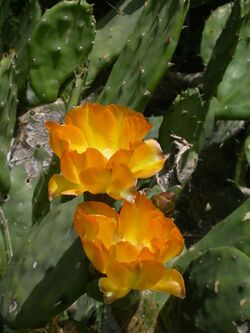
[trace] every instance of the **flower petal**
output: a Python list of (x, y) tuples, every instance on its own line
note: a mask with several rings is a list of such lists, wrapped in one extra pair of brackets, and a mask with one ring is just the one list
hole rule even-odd
[(105, 105), (88, 103), (75, 108), (67, 113), (66, 118), (66, 123), (78, 127), (83, 132), (90, 147), (98, 148), (106, 157), (110, 157), (115, 151), (121, 148), (129, 148), (130, 143), (142, 140), (151, 128), (151, 124), (147, 121), (141, 113), (135, 111), (119, 105)]
[(112, 174), (112, 170), (109, 168), (98, 168), (98, 166), (90, 168), (88, 168), (81, 172), (80, 177), (81, 182), (92, 194), (107, 193), (108, 188), (110, 183)]
[(112, 173), (108, 189), (108, 194), (112, 197), (116, 199), (124, 199), (130, 201), (134, 199), (135, 194), (135, 190), (136, 180), (133, 176), (133, 175), (127, 166), (123, 164), (114, 164), (112, 167)]
[(164, 216), (162, 212), (155, 207), (149, 199), (145, 196), (138, 193), (136, 196), (135, 201), (132, 203), (125, 202), (122, 207), (120, 214), (119, 225), (119, 238), (127, 240), (133, 242), (137, 242), (146, 246), (151, 246), (151, 240), (152, 236), (149, 231), (149, 227), (151, 220)]
[(158, 172), (162, 169), (166, 158), (161, 149), (160, 145), (154, 140), (147, 140), (147, 141), (134, 144), (132, 147), (134, 147), (134, 152), (128, 164), (130, 169), (136, 178), (147, 178), (152, 176)]
[(81, 182), (88, 190), (90, 192), (94, 194), (103, 193), (108, 193), (112, 197), (116, 199), (129, 198), (133, 197), (134, 188), (136, 181), (128, 168), (124, 165), (120, 165), (114, 166), (113, 169), (109, 168), (99, 168), (97, 167), (89, 168), (80, 173), (80, 178)]
[[(81, 239), (86, 239), (92, 241), (98, 239), (103, 243), (105, 247), (109, 247), (112, 244), (114, 232), (116, 228), (116, 212), (111, 212), (112, 208), (102, 203), (96, 202), (85, 202), (78, 205), (74, 217), (74, 226), (77, 232)], [(90, 211), (101, 212), (108, 213), (109, 217), (99, 214), (90, 213)]]
[(184, 240), (180, 232), (176, 226), (176, 228), (172, 230), (169, 238), (165, 245), (160, 249), (159, 258), (160, 261), (162, 262), (166, 262), (171, 259), (179, 255), (182, 251), (184, 247)]
[(91, 262), (98, 271), (102, 273), (105, 273), (105, 261), (107, 257), (107, 251), (103, 244), (99, 241), (91, 241), (86, 239), (82, 240), (82, 241), (85, 252), (87, 256)]
[(185, 287), (183, 278), (179, 272), (173, 269), (165, 269), (164, 275), (163, 276), (159, 282), (155, 285), (151, 289), (155, 291), (166, 292), (171, 294), (180, 298), (184, 298), (185, 296)]
[(46, 122), (46, 126), (49, 131), (50, 137), (50, 145), (53, 151), (58, 157), (62, 156), (63, 152), (70, 150), (75, 150), (81, 153), (86, 150), (88, 145), (84, 135), (77, 127), (63, 124), (61, 125), (53, 121)]
[(115, 152), (109, 160), (107, 166), (112, 168), (114, 165), (121, 164), (128, 165), (131, 158), (133, 154), (133, 150), (121, 149), (119, 149), (116, 153)]
[(89, 147), (95, 148), (102, 152), (105, 156), (109, 157), (112, 153), (111, 151), (112, 141), (114, 141), (114, 132), (116, 128), (116, 120), (114, 116), (107, 106), (94, 103), (89, 103), (79, 106), (68, 112), (66, 116), (66, 123), (76, 126), (83, 132), (85, 136), (88, 143)]
[(127, 149), (130, 148), (130, 144), (137, 141), (141, 141), (147, 133), (148, 133), (152, 126), (145, 118), (141, 113), (120, 106), (112, 105), (113, 109), (115, 109), (118, 114), (122, 109), (124, 114), (124, 119), (122, 119), (122, 126), (120, 132), (120, 138), (119, 147)]
[(88, 168), (97, 166), (101, 168), (104, 168), (107, 162), (106, 158), (97, 150), (92, 148), (88, 148), (84, 153), (80, 154), (76, 151), (70, 151), (66, 152), (62, 155), (61, 162), (61, 170), (64, 177), (73, 182), (77, 183), (81, 183), (80, 174)]
[(63, 194), (64, 195), (79, 195), (87, 190), (83, 187), (81, 184), (77, 184), (69, 181), (63, 176), (58, 174), (54, 174), (51, 178), (48, 185), (49, 198), (52, 199), (57, 197)]
[(137, 258), (140, 251), (140, 248), (134, 244), (130, 242), (124, 241), (120, 241), (116, 243), (111, 245), (108, 251), (109, 253), (109, 260), (110, 262), (114, 261), (127, 262), (132, 261), (136, 261)]
[(104, 297), (104, 302), (107, 304), (109, 304), (120, 298), (124, 297), (125, 296), (129, 293), (130, 289), (126, 288), (117, 289), (109, 278), (105, 277), (100, 279), (99, 278), (98, 286), (102, 293), (103, 291)]
[(138, 261), (122, 262), (115, 261), (110, 263), (110, 264), (106, 269), (106, 273), (108, 277), (112, 282), (114, 286), (118, 289), (122, 289), (124, 288), (142, 290), (148, 289), (154, 286), (162, 277), (164, 273), (164, 266), (157, 261), (150, 260), (137, 262)]
[(96, 201), (87, 201), (78, 205), (77, 208), (76, 212), (78, 212), (78, 214), (100, 215), (104, 216), (108, 218), (112, 218), (117, 221), (118, 221), (119, 217), (119, 214), (112, 208), (108, 205), (104, 203)]

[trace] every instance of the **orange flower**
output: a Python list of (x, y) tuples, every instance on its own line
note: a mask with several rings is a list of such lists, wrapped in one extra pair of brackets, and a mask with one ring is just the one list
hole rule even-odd
[(49, 185), (49, 193), (51, 198), (55, 197), (62, 194), (71, 195), (78, 195), (86, 191), (88, 191), (94, 194), (101, 193), (107, 193), (112, 197), (116, 199), (120, 199), (124, 198), (128, 200), (133, 199), (133, 190), (136, 184), (136, 178), (147, 178), (152, 176), (160, 170), (163, 166), (165, 158), (158, 143), (154, 140), (147, 140), (143, 142), (143, 137), (147, 134), (151, 127), (150, 123), (146, 120), (142, 114), (121, 106), (114, 105), (86, 104), (75, 108), (66, 114), (65, 124), (60, 125), (52, 121), (46, 123), (50, 136), (50, 144), (53, 151), (61, 160), (61, 174), (55, 174), (51, 179)]
[(119, 298), (123, 297), (132, 289), (142, 290), (146, 289), (167, 292), (176, 296), (183, 298), (185, 294), (185, 290), (183, 278), (177, 270), (165, 268), (163, 264), (180, 253), (183, 249), (184, 243), (181, 233), (170, 218), (166, 218), (162, 212), (158, 209), (143, 195), (137, 194), (134, 203), (125, 202), (119, 214), (110, 207), (103, 203), (88, 201), (80, 204), (77, 208), (74, 219), (74, 225), (77, 232), (82, 241), (86, 254), (97, 270), (106, 275), (99, 280), (99, 288), (103, 292), (106, 303), (110, 303)]

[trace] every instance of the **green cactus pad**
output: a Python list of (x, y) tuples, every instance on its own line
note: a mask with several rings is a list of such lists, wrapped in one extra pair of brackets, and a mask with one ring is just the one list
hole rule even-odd
[(168, 63), (171, 59), (177, 44), (179, 37), (186, 15), (188, 7), (188, 1), (178, 0), (173, 0), (167, 1), (163, 0), (155, 1), (150, 0), (145, 2), (144, 8), (133, 32), (130, 36), (125, 46), (113, 68), (110, 76), (100, 96), (99, 101), (104, 104), (113, 102), (133, 108), (142, 112), (150, 99), (154, 90), (168, 67)]
[(182, 301), (173, 298), (171, 303), (167, 303), (161, 312), (161, 318), (165, 325), (165, 333), (181, 333), (186, 332), (199, 333), (206, 332), (223, 333), (248, 332), (248, 325), (250, 318), (250, 258), (240, 251), (232, 247), (222, 247), (209, 250), (203, 255), (196, 259), (189, 267), (184, 276), (187, 291), (186, 298)]
[(32, 198), (33, 190), (35, 184), (34, 180), (27, 178), (27, 176), (23, 166), (19, 165), (12, 168), (10, 172), (11, 180), (11, 186), (7, 197), (5, 201), (1, 206), (3, 212), (5, 217), (8, 222), (10, 237), (11, 244), (13, 253), (18, 252), (22, 246), (24, 240), (30, 229), (31, 225)]
[(30, 82), (34, 91), (41, 101), (46, 102), (52, 102), (57, 98), (61, 85), (71, 76), (78, 65), (84, 65), (88, 55), (92, 48), (95, 35), (95, 25), (91, 7), (84, 1), (72, 0), (74, 1), (63, 1), (57, 4), (50, 9), (46, 11), (41, 20), (34, 29), (29, 47), (29, 54), (31, 71), (30, 72)]
[(0, 63), (0, 171), (0, 191), (8, 191), (10, 184), (10, 180), (9, 169), (7, 159), (7, 155), (9, 151), (13, 134), (16, 118), (17, 94), (17, 89), (15, 79), (16, 74), (12, 57), (3, 57)]
[[(248, 66), (249, 62), (249, 56), (250, 48), (249, 44), (250, 30), (250, 7), (246, 5), (244, 1), (236, 1), (233, 7), (230, 15), (216, 43), (205, 74), (205, 91), (207, 96), (215, 95), (218, 103), (214, 110), (216, 119), (235, 120), (248, 120), (250, 116), (249, 94), (246, 88), (250, 83)], [(230, 34), (230, 39), (227, 38)]]
[(245, 155), (248, 165), (250, 165), (250, 135), (248, 135), (244, 143), (244, 149)]
[[(214, 48), (206, 69), (204, 77), (204, 88), (206, 100), (210, 98), (214, 95), (216, 95), (217, 88), (220, 83), (226, 77), (223, 77), (231, 61), (234, 56), (237, 44), (239, 40), (239, 33), (240, 29), (243, 19), (241, 12), (240, 0), (237, 0), (234, 4), (229, 17), (225, 24), (225, 26), (220, 35), (216, 41)], [(230, 35), (230, 38), (227, 37)]]
[(16, 69), (18, 74), (17, 77), (18, 90), (20, 91), (23, 89), (26, 82), (29, 69), (28, 50), (28, 42), (30, 38), (34, 28), (37, 22), (41, 16), (41, 10), (39, 5), (38, 0), (27, 0), (25, 4), (23, 11), (20, 15), (16, 20), (19, 20), (17, 26), (11, 37), (13, 39), (8, 42), (11, 44), (11, 48), (14, 48), (16, 51)]
[(84, 254), (80, 240), (76, 235), (73, 228), (72, 223), (74, 211), (81, 198), (77, 198), (64, 204), (54, 206), (41, 223), (34, 226), (23, 241), (23, 245), (19, 252), (14, 255), (0, 284), (0, 313), (2, 321), (11, 327), (16, 328), (41, 327), (52, 318), (64, 310), (83, 294), (90, 275), (88, 267), (88, 262)]
[(210, 248), (225, 246), (233, 246), (245, 253), (246, 255), (250, 256), (250, 245), (249, 241), (250, 235), (250, 224), (248, 223), (250, 220), (250, 199), (247, 199), (242, 205), (231, 214), (218, 224), (203, 238), (197, 243), (186, 251), (184, 255), (176, 262), (175, 267), (181, 271), (184, 272), (190, 262), (206, 251)]
[(164, 119), (160, 128), (159, 135), (159, 141), (162, 147), (169, 151), (170, 151), (172, 145), (172, 141), (170, 135), (174, 134), (183, 138), (191, 144), (193, 145), (194, 150), (198, 151), (199, 138), (203, 127), (203, 123), (205, 116), (205, 111), (203, 108), (203, 103), (198, 89), (191, 89), (178, 96), (174, 102), (167, 111), (164, 116)]
[(212, 13), (206, 22), (202, 35), (201, 48), (200, 52), (204, 63), (207, 64), (212, 54), (213, 49), (218, 38), (225, 25), (226, 21), (228, 18), (231, 12), (232, 6), (231, 4), (227, 4), (219, 7), (214, 11)]
[(129, 35), (134, 29), (136, 23), (142, 11), (144, 0), (121, 0), (115, 8), (110, 11), (106, 16), (97, 23), (97, 29), (95, 43), (91, 52), (88, 58), (89, 62), (88, 72), (86, 80), (87, 85), (94, 80), (99, 72), (107, 66), (111, 65), (118, 56), (127, 41)]

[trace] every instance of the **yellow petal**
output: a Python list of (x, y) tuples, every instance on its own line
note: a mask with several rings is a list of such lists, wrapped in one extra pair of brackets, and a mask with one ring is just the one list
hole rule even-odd
[(141, 141), (147, 133), (148, 133), (152, 126), (145, 118), (141, 113), (119, 106), (114, 105), (113, 108), (118, 108), (117, 112), (118, 112), (122, 109), (125, 115), (123, 120), (122, 121), (122, 127), (120, 133), (120, 138), (119, 147), (127, 149), (130, 148), (131, 143), (138, 141)]
[(107, 166), (112, 168), (115, 165), (121, 164), (128, 165), (131, 158), (133, 154), (133, 150), (121, 149), (119, 149), (109, 160)]
[(163, 276), (160, 281), (156, 284), (151, 289), (155, 291), (166, 292), (171, 294), (180, 298), (184, 298), (185, 296), (185, 288), (184, 281), (180, 273), (177, 271), (173, 269), (165, 269), (164, 275)]
[(135, 111), (119, 105), (105, 105), (88, 103), (75, 108), (67, 113), (66, 119), (66, 123), (78, 127), (83, 132), (90, 147), (96, 148), (102, 152), (106, 157), (110, 157), (114, 152), (121, 148), (129, 149), (131, 142), (140, 141), (147, 134), (151, 127), (151, 124), (145, 119), (143, 115)]
[(79, 106), (68, 112), (66, 116), (66, 123), (76, 126), (80, 129), (84, 134), (88, 143), (89, 147), (95, 148), (102, 152), (106, 156), (108, 157), (112, 155), (111, 148), (111, 144), (114, 139), (114, 132), (116, 128), (116, 120), (109, 108), (104, 105), (87, 103), (81, 106)]
[(76, 151), (70, 151), (66, 152), (62, 155), (61, 162), (61, 171), (64, 176), (69, 180), (76, 183), (81, 183), (80, 174), (88, 168), (97, 166), (103, 168), (104, 168), (107, 162), (106, 158), (96, 149), (87, 149), (84, 153), (80, 154)]
[(77, 208), (76, 212), (78, 212), (78, 214), (100, 215), (105, 216), (108, 218), (112, 218), (117, 221), (118, 221), (119, 217), (119, 214), (112, 208), (108, 205), (104, 203), (97, 201), (87, 201), (78, 205)]
[(136, 178), (146, 178), (150, 177), (154, 175), (162, 169), (166, 158), (161, 149), (160, 145), (154, 140), (147, 140), (147, 141), (134, 144), (135, 149), (133, 155), (132, 155), (128, 165), (130, 169)]
[(135, 261), (131, 262), (120, 262), (116, 261), (110, 263), (106, 269), (106, 273), (116, 288), (119, 289), (125, 288), (132, 289), (143, 290), (148, 289), (155, 285), (162, 277), (164, 273), (164, 266), (157, 261), (143, 261), (139, 262)]
[(87, 148), (87, 142), (84, 135), (77, 127), (69, 125), (60, 125), (52, 121), (46, 122), (46, 126), (49, 131), (50, 137), (50, 145), (55, 154), (60, 158), (64, 152), (70, 150), (75, 150), (80, 153), (84, 152)]
[(163, 216), (163, 213), (154, 206), (151, 201), (144, 196), (138, 193), (136, 196), (135, 201), (131, 203), (126, 202), (124, 203), (120, 213), (119, 226), (119, 237), (122, 239), (143, 244), (145, 246), (150, 246), (152, 237), (149, 228), (151, 220)]
[(50, 199), (55, 198), (63, 194), (64, 195), (79, 195), (87, 190), (80, 184), (77, 184), (69, 181), (63, 176), (58, 174), (54, 174), (51, 178), (49, 182), (48, 187), (49, 197)]
[(88, 190), (90, 192), (94, 194), (103, 193), (107, 193), (112, 197), (116, 199), (129, 198), (133, 197), (134, 188), (136, 181), (128, 168), (124, 165), (118, 165), (113, 167), (113, 169), (105, 167), (106, 168), (101, 168), (97, 167), (89, 168), (80, 173), (80, 178), (81, 182)]
[(106, 251), (107, 253), (107, 251), (104, 246), (100, 241), (92, 241), (84, 239), (82, 241), (85, 252), (87, 256), (95, 268), (102, 273), (105, 273), (105, 261), (107, 257)]
[[(180, 232), (177, 228), (177, 227), (171, 231), (169, 238), (165, 244), (165, 245), (160, 251), (159, 258), (162, 262), (166, 262), (171, 259), (179, 255), (182, 251), (184, 247), (184, 240)], [(165, 248), (166, 246), (166, 250)]]
[(133, 176), (133, 175), (127, 166), (123, 164), (113, 164), (112, 168), (112, 172), (110, 182), (108, 188), (108, 194), (112, 197), (116, 199), (125, 199), (129, 201), (133, 200), (135, 195), (135, 190), (136, 180)]
[(125, 296), (129, 293), (130, 289), (126, 288), (117, 289), (109, 278), (105, 277), (100, 279), (99, 278), (98, 286), (102, 293), (103, 291), (104, 297), (104, 302), (107, 304), (109, 304), (120, 298), (124, 297)]
[[(74, 226), (76, 231), (81, 239), (86, 239), (92, 241), (98, 239), (103, 243), (105, 247), (109, 247), (113, 241), (113, 237), (117, 222), (116, 221), (116, 212), (111, 212), (112, 208), (102, 203), (89, 202), (85, 202), (78, 205), (74, 217)], [(103, 213), (108, 213), (110, 216), (101, 215), (95, 212)], [(90, 211), (94, 211), (95, 213), (90, 213)]]
[(98, 168), (98, 166), (96, 167), (88, 168), (81, 172), (80, 177), (81, 182), (88, 190), (90, 192), (93, 194), (106, 193), (108, 192), (108, 188), (110, 183), (112, 174), (112, 170), (109, 168)]
[(110, 262), (114, 261), (118, 261), (122, 262), (127, 261), (125, 262), (132, 261), (136, 261), (139, 253), (140, 253), (140, 248), (134, 244), (130, 242), (124, 241), (120, 241), (116, 243), (111, 245), (108, 251), (109, 253), (109, 260)]

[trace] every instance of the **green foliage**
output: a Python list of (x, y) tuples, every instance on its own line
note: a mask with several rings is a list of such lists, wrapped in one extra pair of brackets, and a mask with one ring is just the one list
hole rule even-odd
[(113, 68), (108, 80), (98, 100), (104, 104), (115, 102), (119, 104), (128, 106), (142, 112), (152, 95), (152, 94), (167, 68), (177, 44), (178, 39), (184, 22), (188, 7), (188, 1), (167, 1), (162, 0), (156, 1), (145, 1), (144, 9), (136, 25), (135, 29), (129, 37), (125, 46)]
[[(207, 96), (215, 95), (218, 103), (214, 111), (216, 119), (228, 119), (233, 120), (242, 119), (246, 120), (250, 118), (248, 96), (246, 89), (241, 88), (249, 85), (248, 61), (250, 28), (249, 12), (244, 2), (236, 1), (221, 33), (217, 40), (207, 67), (205, 75), (205, 91)], [(205, 31), (210, 31), (211, 24), (216, 27), (213, 23), (216, 16), (217, 25), (223, 26), (230, 9), (230, 5), (226, 4), (215, 11), (205, 27)], [(213, 39), (204, 35), (202, 44), (205, 48), (204, 53), (207, 53), (206, 49), (211, 42), (214, 43)], [(227, 38), (230, 34), (230, 39)]]
[(84, 1), (75, 0), (70, 2), (63, 1), (46, 11), (34, 30), (32, 34), (31, 41), (29, 45), (29, 55), (31, 67), (30, 76), (30, 82), (33, 89), (41, 101), (46, 102), (52, 102), (57, 98), (61, 85), (72, 75), (77, 66), (83, 66), (92, 47), (95, 34), (95, 26), (91, 12), (91, 7)]
[[(248, 268), (250, 264), (249, 260), (250, 250), (249, 244), (250, 230), (249, 221), (250, 199), (249, 199), (228, 217), (216, 226), (203, 238), (189, 249), (174, 265), (180, 271), (185, 274), (187, 286), (187, 300), (183, 301), (171, 298), (167, 302), (161, 311), (158, 328), (158, 333), (162, 332), (163, 326), (167, 333), (174, 333), (183, 332), (185, 325), (189, 325), (185, 329), (192, 328), (196, 332), (209, 332), (212, 326), (214, 331), (221, 332), (225, 331), (225, 326), (227, 332), (234, 332), (235, 328), (231, 322), (240, 323), (240, 316), (245, 314), (239, 305), (241, 300), (245, 298), (244, 293), (249, 293), (249, 288), (244, 291), (240, 291), (240, 287), (243, 282), (247, 284), (249, 277)], [(204, 318), (207, 307), (209, 307), (209, 319), (210, 323), (200, 322)], [(211, 292), (207, 289), (212, 288), (210, 287), (222, 290), (222, 297), (221, 293)], [(226, 304), (236, 304), (235, 308), (228, 312)], [(196, 273), (200, 268), (200, 275), (193, 279), (193, 269)], [(209, 263), (208, 257), (212, 254), (213, 263)], [(215, 316), (210, 312), (212, 308), (216, 309)], [(233, 296), (239, 298), (239, 301), (233, 300)], [(237, 258), (235, 261), (233, 256), (239, 257), (239, 265)], [(232, 267), (234, 261), (238, 268)], [(195, 284), (189, 289), (189, 283)], [(232, 290), (237, 290), (239, 291), (236, 295)], [(231, 314), (236, 315), (229, 320)], [(220, 282), (220, 288), (218, 285), (217, 280)], [(240, 275), (234, 275), (236, 271)], [(223, 321), (228, 323), (222, 325)], [(204, 265), (207, 266), (204, 272)], [(209, 288), (205, 288), (208, 283)], [(170, 321), (171, 314), (173, 315)]]
[(76, 199), (65, 204), (57, 205), (49, 212), (41, 223), (33, 227), (23, 241), (22, 248), (13, 257), (1, 282), (0, 288), (1, 298), (0, 305), (1, 317), (5, 323), (15, 328), (40, 327), (48, 322), (51, 318), (65, 309), (75, 301), (80, 295), (84, 293), (85, 287), (91, 275), (88, 266), (88, 262), (83, 252), (81, 242), (77, 237), (72, 226), (72, 222), (73, 214), (79, 199)]
[(206, 332), (224, 333), (225, 332), (232, 333), (241, 328), (248, 327), (249, 313), (249, 302), (248, 302), (250, 290), (249, 285), (250, 261), (249, 257), (240, 251), (232, 247), (219, 247), (208, 251), (192, 262), (184, 275), (186, 283), (187, 293), (185, 300), (180, 305), (178, 300), (172, 300), (171, 307), (164, 306), (165, 316), (164, 318), (166, 326), (165, 332), (172, 332), (179, 333), (191, 331), (195, 333)]
[(10, 147), (15, 125), (16, 117), (17, 95), (17, 88), (15, 80), (16, 75), (14, 65), (13, 57), (5, 57), (1, 60), (0, 65), (0, 171), (0, 191), (6, 191), (9, 189), (10, 183), (9, 169), (7, 160), (7, 156), (9, 152)]
[(4, 216), (8, 223), (9, 232), (11, 236), (10, 239), (12, 251), (14, 253), (18, 252), (22, 246), (25, 238), (31, 226), (32, 197), (34, 186), (34, 180), (27, 178), (26, 173), (23, 166), (19, 165), (12, 168), (10, 173), (11, 183), (11, 187), (1, 207), (3, 212)]
[(89, 60), (87, 77), (86, 79), (87, 85), (92, 83), (96, 76), (102, 72), (105, 67), (110, 66), (119, 55), (127, 41), (128, 37), (133, 31), (138, 18), (142, 11), (144, 1), (140, 0), (123, 0), (102, 19), (98, 22), (96, 28), (97, 28), (95, 42), (92, 50), (89, 55), (88, 62)]
[(37, 22), (40, 19), (41, 13), (40, 7), (37, 0), (28, 0), (25, 5), (20, 15), (17, 20), (16, 26), (13, 32), (13, 36), (9, 36), (11, 40), (8, 41), (11, 48), (15, 49), (16, 53), (16, 69), (18, 74), (17, 77), (18, 91), (22, 90), (27, 81), (27, 77), (29, 69), (28, 48), (28, 42), (34, 29)]
[[(239, 33), (240, 29), (243, 19), (241, 12), (240, 2), (239, 0), (234, 3), (230, 16), (226, 22), (225, 26), (217, 40), (210, 59), (207, 65), (204, 81), (204, 87), (206, 98), (210, 98), (212, 96), (216, 94), (217, 88), (223, 77), (228, 65), (233, 58), (235, 51), (239, 38)], [(230, 35), (230, 39), (227, 39), (228, 35)]]
[(193, 145), (193, 149), (197, 151), (199, 150), (199, 140), (203, 125), (205, 116), (205, 111), (203, 106), (203, 102), (198, 89), (192, 89), (186, 91), (182, 94), (178, 96), (169, 109), (166, 113), (159, 132), (159, 141), (162, 147), (169, 151), (171, 147), (172, 143), (171, 136), (173, 134), (181, 137)]

